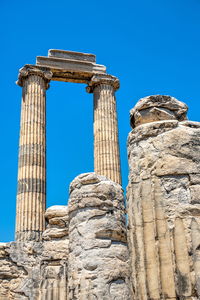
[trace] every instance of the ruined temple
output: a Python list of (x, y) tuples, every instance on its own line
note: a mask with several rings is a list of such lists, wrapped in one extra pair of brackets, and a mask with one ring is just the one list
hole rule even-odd
[[(15, 242), (0, 243), (0, 300), (113, 300), (185, 300), (200, 300), (200, 123), (189, 121), (187, 117), (187, 105), (170, 96), (162, 95), (154, 95), (140, 99), (130, 113), (130, 122), (132, 129), (128, 137), (127, 145), (129, 168), (129, 180), (125, 198), (121, 183), (121, 175), (115, 91), (119, 88), (119, 79), (107, 73), (105, 66), (97, 64), (95, 55), (61, 50), (49, 50), (48, 57), (37, 57), (35, 65), (25, 65), (19, 72), (18, 85), (22, 87), (21, 121), (20, 130)], [(70, 197), (67, 206), (53, 206), (46, 209), (46, 91), (51, 80), (88, 84), (86, 90), (94, 95), (94, 171), (77, 176), (70, 184)]]

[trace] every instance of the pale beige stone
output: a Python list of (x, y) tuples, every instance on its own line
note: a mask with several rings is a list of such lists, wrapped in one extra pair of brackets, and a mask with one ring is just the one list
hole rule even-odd
[[(128, 231), (130, 255), (130, 259), (131, 271), (132, 277), (131, 278), (134, 294), (136, 299), (147, 300), (147, 287), (146, 276), (145, 259), (144, 238), (144, 234), (142, 225), (143, 223), (141, 201), (141, 184), (138, 183), (133, 185), (134, 186), (129, 185), (127, 191), (127, 196), (129, 200), (128, 205), (129, 218)], [(134, 246), (137, 244), (137, 247)]]
[(76, 60), (59, 58), (57, 57), (46, 57), (38, 56), (36, 62), (36, 66), (48, 67), (51, 69), (62, 69), (64, 74), (64, 72), (71, 72), (81, 73), (81, 72), (93, 74), (96, 73), (104, 73), (106, 72), (106, 68), (105, 66), (96, 64), (91, 62)]
[(118, 130), (116, 109), (115, 90), (119, 88), (119, 82), (117, 78), (106, 74), (107, 75), (97, 75), (93, 76), (87, 88), (87, 92), (93, 92), (94, 96), (94, 169), (97, 174), (105, 176), (115, 182), (121, 184), (120, 154), (119, 151)]
[[(149, 286), (153, 279), (149, 280), (149, 266), (154, 262), (154, 269), (157, 263), (158, 277), (155, 281), (159, 287), (159, 294), (158, 299), (186, 299), (195, 300), (199, 299), (199, 282), (198, 249), (200, 233), (198, 229), (200, 214), (199, 196), (200, 140), (200, 125), (196, 122), (186, 121), (187, 106), (174, 98), (156, 95), (142, 99), (131, 112), (131, 120), (133, 129), (128, 138), (129, 177), (128, 194), (129, 234), (129, 242), (131, 253), (132, 280), (134, 287), (136, 299), (155, 299), (155, 295), (150, 295), (151, 290)], [(193, 260), (190, 254), (193, 253)], [(148, 288), (145, 292), (145, 286)]]
[(67, 206), (55, 205), (53, 206), (52, 206), (48, 208), (47, 209), (45, 213), (45, 217), (48, 221), (53, 218), (61, 217), (65, 217), (68, 216), (68, 208)]
[(68, 235), (68, 230), (65, 228), (49, 228), (45, 230), (42, 236), (44, 240), (49, 240), (53, 238), (61, 238), (67, 235)]
[(130, 112), (130, 114), (131, 124), (133, 128), (136, 126), (146, 123), (163, 120), (171, 120), (176, 119), (180, 121), (185, 120), (187, 119), (186, 114), (188, 109), (187, 105), (182, 102), (179, 101), (173, 97), (164, 95), (154, 95), (143, 98), (141, 98), (135, 106)]
[(194, 267), (195, 274), (196, 280), (196, 287), (198, 296), (200, 299), (200, 224), (199, 219), (193, 218), (192, 221), (191, 226), (192, 244), (193, 255)]
[(189, 257), (188, 252), (187, 243), (184, 225), (182, 220), (180, 218), (176, 218), (175, 223), (174, 234), (175, 254), (176, 258), (177, 276), (179, 277), (178, 284), (178, 295), (181, 297), (191, 297), (192, 295), (192, 286), (191, 282), (190, 265)]
[(191, 185), (190, 187), (191, 199), (191, 203), (194, 204), (200, 204), (200, 184), (196, 185)]
[(66, 59), (77, 60), (91, 62), (95, 63), (96, 61), (96, 56), (93, 54), (83, 53), (71, 51), (61, 50), (54, 49), (50, 49), (49, 51), (48, 49), (48, 57), (54, 57)]
[(18, 82), (19, 85), (23, 86), (23, 94), (21, 112), (20, 143), (19, 158), (18, 181), (17, 209), (16, 222), (16, 240), (23, 241), (33, 240), (37, 241), (41, 240), (41, 236), (45, 226), (44, 216), (46, 201), (46, 135), (46, 98), (45, 94), (48, 87), (48, 83), (52, 75), (50, 72), (25, 67), (20, 70)]
[(170, 241), (170, 237), (169, 230), (165, 214), (165, 208), (163, 204), (162, 197), (162, 193), (160, 188), (160, 184), (158, 179), (154, 177), (154, 192), (155, 210), (155, 214), (157, 230), (158, 242), (158, 249), (160, 264), (160, 276), (162, 291), (166, 298), (172, 299), (176, 299), (175, 282), (173, 266), (172, 253), (172, 249)]
[(156, 236), (155, 227), (153, 205), (151, 189), (151, 180), (144, 180), (141, 185), (141, 200), (143, 220), (144, 243), (145, 252), (146, 272), (146, 277), (149, 295), (150, 299), (160, 299), (159, 281), (158, 277), (159, 273), (157, 258), (156, 247), (155, 234)]
[[(69, 281), (68, 286), (70, 291), (68, 295), (69, 299), (119, 299), (126, 300), (131, 299), (129, 287), (129, 279), (128, 250), (126, 240), (126, 235), (123, 200), (123, 194), (120, 185), (109, 180), (104, 177), (93, 173), (91, 174), (84, 174), (75, 178), (71, 185), (70, 191), (69, 210), (69, 247), (70, 251), (69, 256)], [(111, 198), (116, 200), (118, 204), (114, 206), (106, 205), (107, 201)], [(96, 197), (101, 201), (101, 206), (96, 207)], [(79, 204), (84, 200), (81, 210), (77, 204)], [(116, 198), (116, 194), (121, 196)], [(88, 200), (89, 204), (87, 204), (86, 199)]]

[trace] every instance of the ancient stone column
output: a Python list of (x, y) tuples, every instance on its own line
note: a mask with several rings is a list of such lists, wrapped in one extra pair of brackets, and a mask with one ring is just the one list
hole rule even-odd
[(22, 86), (23, 90), (21, 110), (20, 140), (19, 145), (18, 179), (17, 201), (16, 224), (16, 240), (23, 241), (33, 240), (38, 241), (41, 239), (41, 235), (45, 227), (44, 215), (46, 203), (46, 90), (51, 77), (51, 72), (47, 72), (34, 67), (24, 66), (19, 73), (18, 85)]
[(87, 91), (94, 94), (94, 169), (97, 174), (103, 175), (117, 183), (121, 184), (120, 156), (119, 150), (118, 131), (117, 116), (116, 107), (115, 90), (119, 89), (119, 81), (116, 77), (109, 75), (94, 75), (91, 80), (87, 88)]
[(200, 245), (200, 123), (188, 121), (186, 116), (187, 108), (185, 104), (170, 96), (155, 95), (141, 99), (131, 111), (131, 123), (133, 130), (129, 133), (128, 144), (128, 152), (130, 173), (127, 197), (128, 201), (128, 210), (129, 228), (128, 233), (132, 272), (132, 280), (135, 292), (136, 300), (182, 299), (195, 300), (199, 299), (200, 293), (199, 251)]
[(87, 173), (80, 175), (73, 180), (70, 186), (70, 198), (68, 206), (69, 212), (69, 237), (68, 278), (68, 300), (76, 300), (96, 299), (113, 300), (117, 299), (124, 300), (134, 299), (130, 297), (129, 274), (129, 255), (127, 246), (125, 213), (123, 192), (120, 185), (109, 180), (105, 177), (92, 173)]

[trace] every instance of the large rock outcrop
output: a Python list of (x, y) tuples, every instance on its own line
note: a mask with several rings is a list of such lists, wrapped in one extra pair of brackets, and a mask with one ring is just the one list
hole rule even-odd
[(200, 299), (200, 267), (199, 263), (200, 257), (200, 123), (187, 121), (186, 117), (187, 105), (169, 96), (162, 96), (158, 95), (142, 98), (131, 112), (131, 124), (133, 129), (128, 138), (128, 154), (130, 171), (127, 191), (129, 223), (129, 247), (131, 252), (132, 282), (137, 300), (149, 299), (153, 300), (164, 299)]
[(69, 290), (68, 300), (82, 299), (84, 300), (89, 299), (94, 300), (98, 299), (105, 300), (127, 300), (131, 299), (129, 288), (129, 255), (127, 246), (125, 216), (123, 191), (120, 185), (109, 180), (105, 177), (91, 173), (86, 173), (75, 178), (70, 187), (69, 214)]

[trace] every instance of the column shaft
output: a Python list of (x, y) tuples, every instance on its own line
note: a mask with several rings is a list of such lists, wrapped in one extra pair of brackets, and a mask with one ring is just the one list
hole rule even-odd
[(93, 94), (94, 92), (94, 169), (97, 174), (104, 175), (108, 178), (115, 182), (121, 184), (120, 158), (118, 137), (118, 133), (117, 116), (116, 109), (115, 90), (113, 86), (109, 84), (104, 83), (100, 83), (94, 87)]
[(45, 228), (44, 214), (46, 206), (46, 89), (47, 83), (44, 77), (34, 73), (28, 75), (23, 81), (23, 93), (21, 111), (20, 140), (19, 154), (18, 173), (17, 207), (16, 224), (16, 240), (22, 241), (33, 240), (38, 241), (41, 239), (41, 235)]

